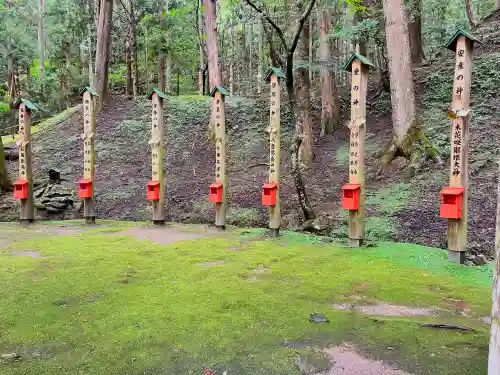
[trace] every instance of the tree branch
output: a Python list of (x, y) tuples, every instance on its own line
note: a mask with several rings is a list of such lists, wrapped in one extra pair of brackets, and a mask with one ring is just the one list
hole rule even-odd
[(299, 20), (298, 25), (289, 53), (294, 53), (296, 48), (305, 22), (309, 16), (316, 1), (317, 0), (310, 0), (308, 7)]
[[(272, 19), (265, 11), (259, 8), (250, 0), (245, 0), (245, 2), (257, 12), (263, 16), (266, 20), (276, 31), (283, 46), (288, 53), (288, 48), (286, 40), (283, 32), (281, 29)], [(310, 0), (314, 3), (315, 0)], [(309, 14), (311, 10), (309, 10), (308, 16)]]

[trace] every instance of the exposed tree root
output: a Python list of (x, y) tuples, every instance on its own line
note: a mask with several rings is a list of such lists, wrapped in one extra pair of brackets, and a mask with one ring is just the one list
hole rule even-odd
[(402, 143), (399, 145), (395, 135), (391, 139), (379, 154), (379, 162), (377, 170), (377, 175), (383, 174), (391, 162), (398, 157), (403, 157), (409, 161), (408, 178), (412, 178), (422, 167), (427, 160), (432, 160), (442, 165), (442, 160), (433, 144), (426, 135), (421, 125), (416, 122), (408, 131), (406, 136)]

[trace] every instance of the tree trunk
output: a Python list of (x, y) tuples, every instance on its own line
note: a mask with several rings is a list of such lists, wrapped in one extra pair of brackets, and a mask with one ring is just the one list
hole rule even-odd
[[(295, 71), (294, 76), (295, 85), (294, 89), (295, 109), (296, 133), (301, 135), (302, 139), (299, 151), (299, 161), (302, 167), (310, 167), (313, 159), (313, 142), (312, 127), (310, 113), (311, 106), (310, 101), (310, 83), (308, 73), (308, 69), (304, 66), (298, 66)], [(307, 61), (309, 54), (309, 26), (306, 20), (303, 28), (297, 50), (299, 59), (303, 61)], [(300, 17), (300, 10), (297, 15)]]
[(408, 31), (409, 29), (409, 37), (411, 52), (411, 59), (413, 64), (421, 64), (424, 55), (422, 43), (422, 0), (411, 0), (410, 3)]
[(165, 79), (165, 92), (171, 92), (171, 87), (172, 67), (172, 62), (170, 53), (168, 53), (166, 57)]
[(137, 29), (136, 24), (137, 23), (133, 22), (130, 28), (130, 43), (132, 63), (132, 80), (133, 96), (136, 97), (139, 95), (139, 74), (138, 65), (137, 42)]
[(102, 0), (100, 8), (99, 21), (99, 26), (97, 32), (96, 61), (95, 84), (95, 88), (99, 96), (97, 109), (101, 109), (106, 102), (107, 97), (108, 85), (109, 57), (111, 38), (113, 4), (113, 0)]
[(500, 9), (500, 0), (496, 0), (496, 9)]
[(309, 43), (308, 48), (308, 76), (310, 83), (310, 85), (312, 85), (313, 79), (313, 70), (312, 66), (313, 60), (313, 52), (314, 48), (313, 47), (314, 25), (313, 15), (311, 14), (309, 18), (309, 27), (308, 34), (309, 32), (308, 43)]
[(126, 85), (126, 97), (130, 99), (133, 95), (133, 90), (132, 69), (132, 61), (131, 44), (128, 36), (127, 34), (126, 48), (125, 46), (126, 58), (126, 73), (125, 77)]
[(209, 81), (211, 86), (213, 87), (221, 84), (221, 77), (218, 62), (217, 32), (216, 17), (216, 7), (215, 0), (203, 0), (204, 8), (206, 41), (208, 60)]
[(91, 26), (89, 23), (87, 26), (87, 35), (88, 55), (88, 70), (89, 86), (93, 88), (94, 88), (94, 71), (92, 59), (93, 54), (92, 51), (92, 33)]
[(263, 35), (264, 31), (261, 23), (264, 22), (261, 20), (260, 24), (259, 22), (260, 27), (258, 39), (259, 46), (258, 47), (258, 55), (257, 76), (257, 94), (260, 95), (262, 94), (262, 90), (263, 70)]
[(12, 47), (11, 43), (12, 43), (11, 37), (8, 37), (7, 40), (8, 50), (7, 65), (7, 82), (9, 97), (9, 111), (8, 124), (11, 134), (13, 135), (15, 134), (16, 122), (14, 102), (18, 96), (15, 73), (14, 66), (15, 68), (15, 63), (13, 55)]
[(329, 36), (331, 32), (332, 20), (330, 11), (325, 4), (323, 9), (319, 12), (318, 22), (319, 32), (319, 59), (321, 64), (320, 75), (322, 111), (321, 114), (321, 136), (333, 133), (338, 124), (340, 116), (340, 107), (338, 101), (338, 96), (336, 90), (335, 77), (332, 64), (331, 54), (332, 50)]
[(406, 19), (403, 0), (383, 0), (384, 7), (389, 71), (394, 135), (382, 152), (378, 172), (383, 172), (391, 161), (398, 156), (403, 156), (410, 161), (410, 172), (412, 176), (420, 166), (425, 158), (438, 158), (436, 150), (425, 135), (417, 115), (409, 41), (408, 26)]
[(488, 375), (497, 375), (500, 368), (500, 159), (499, 161), (499, 173), (498, 178), (497, 201), (495, 252), (495, 261), (493, 269), (493, 280), (492, 303), (492, 313), (490, 339), (488, 369)]
[(41, 86), (41, 93), (43, 98), (44, 96), (45, 70), (45, 49), (44, 26), (44, 0), (40, 0), (39, 3), (38, 29), (38, 42), (39, 64), (39, 70), (40, 70), (39, 74)]
[(471, 28), (474, 28), (475, 26), (474, 15), (472, 7), (471, 2), (470, 0), (465, 0), (466, 9), (468, 21)]
[(10, 179), (6, 168), (5, 157), (4, 148), (2, 140), (0, 135), (0, 193), (2, 193), (7, 192), (12, 190), (12, 184)]

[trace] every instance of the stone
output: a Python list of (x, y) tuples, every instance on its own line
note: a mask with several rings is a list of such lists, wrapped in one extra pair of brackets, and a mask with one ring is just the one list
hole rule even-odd
[(475, 263), (478, 265), (484, 265), (488, 263), (488, 260), (484, 254), (478, 254), (476, 257)]
[(15, 360), (20, 358), (21, 356), (19, 354), (15, 353), (5, 353), (7, 354), (2, 354), (1, 357), (4, 360)]
[(313, 323), (329, 323), (329, 321), (325, 315), (321, 313), (313, 313), (309, 315), (309, 321)]
[(50, 207), (61, 210), (65, 210), (68, 206), (68, 204), (63, 202), (52, 201), (48, 203), (47, 202), (46, 207)]
[(46, 188), (44, 187), (41, 188), (36, 190), (34, 190), (34, 196), (35, 198), (39, 198), (42, 197), (46, 190)]

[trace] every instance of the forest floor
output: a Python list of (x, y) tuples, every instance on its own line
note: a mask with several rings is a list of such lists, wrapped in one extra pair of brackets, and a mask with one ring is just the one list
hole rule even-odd
[[(286, 231), (280, 239), (268, 239), (262, 229), (230, 229), (223, 233), (202, 225), (171, 225), (158, 229), (145, 223), (100, 221), (94, 226), (82, 226), (81, 221), (39, 222), (28, 228), (6, 223), (0, 225), (0, 332), (0, 373), (10, 375), (78, 374), (99, 375), (208, 374), (208, 370), (227, 375), (262, 374), (370, 375), (485, 374), (487, 367), (491, 281), (491, 266), (473, 268), (448, 263), (445, 254), (437, 248), (382, 242), (376, 247), (349, 249), (329, 239)], [(428, 323), (458, 325), (453, 329), (424, 327)]]
[[(429, 59), (415, 74), (420, 113), (425, 128), (444, 160), (444, 165), (428, 163), (410, 181), (406, 177), (407, 160), (397, 158), (383, 176), (376, 177), (377, 153), (392, 136), (390, 95), (385, 93), (374, 99), (378, 86), (375, 72), (370, 85), (366, 138), (367, 194), (366, 236), (369, 240), (407, 242), (442, 248), (446, 248), (447, 221), (439, 218), (440, 191), (449, 181), (450, 120), (445, 114), (451, 100), (454, 63), (454, 54), (444, 49), (442, 54)], [(96, 196), (98, 217), (107, 219), (146, 220), (151, 219), (151, 208), (146, 199), (145, 186), (150, 177), (150, 153), (149, 148), (151, 103), (143, 97), (130, 101), (116, 95), (96, 120)], [(477, 46), (473, 64), (472, 103), (473, 112), (470, 143), (469, 251), (493, 255), (495, 225), (498, 143), (500, 136), (500, 97), (497, 93), (500, 82), (500, 71), (496, 68), (500, 57), (500, 11), (482, 23), (473, 33), (485, 43)], [(214, 208), (207, 200), (208, 187), (214, 177), (214, 145), (207, 140), (210, 98), (196, 96), (171, 96), (165, 102), (166, 145), (165, 165), (166, 175), (166, 211), (168, 220), (184, 223), (213, 223)], [(261, 187), (267, 178), (268, 147), (267, 132), (269, 114), (267, 96), (260, 98), (227, 97), (227, 111), (229, 187), (228, 224), (249, 227), (266, 227), (267, 211), (260, 204)], [(337, 238), (345, 238), (347, 234), (347, 214), (341, 208), (341, 187), (348, 179), (348, 133), (343, 125), (332, 135), (319, 138), (319, 96), (314, 96), (313, 124), (315, 133), (315, 159), (311, 168), (304, 173), (308, 192), (324, 234)], [(80, 107), (34, 128), (40, 128), (33, 138), (34, 172), (37, 179), (46, 178), (48, 169), (59, 169), (67, 185), (74, 188), (82, 173), (82, 115)], [(289, 147), (294, 125), (287, 107), (282, 105), (282, 227), (300, 231), (302, 220), (290, 171)], [(17, 220), (18, 208), (10, 193), (0, 197), (0, 220)], [(9, 162), (8, 167), (12, 175), (16, 174), (17, 162)], [(10, 146), (14, 140), (6, 136), (3, 140)], [(77, 217), (74, 213), (69, 213), (59, 218)], [(47, 218), (44, 212), (37, 212), (38, 218)]]

